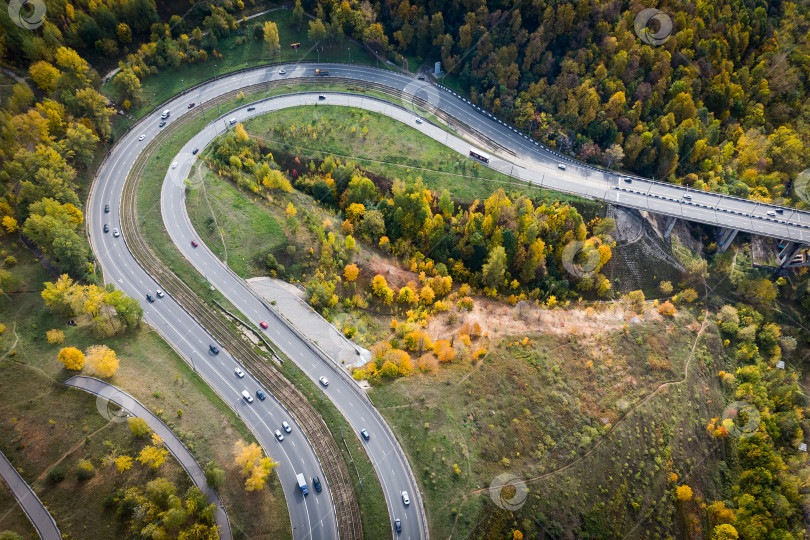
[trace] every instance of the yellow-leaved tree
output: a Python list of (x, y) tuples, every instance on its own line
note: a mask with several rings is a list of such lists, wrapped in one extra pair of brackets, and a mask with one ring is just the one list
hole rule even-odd
[(153, 446), (146, 446), (141, 451), (137, 459), (142, 464), (146, 465), (155, 470), (159, 468), (165, 461), (168, 456), (168, 451), (166, 448)]
[(132, 467), (132, 459), (130, 456), (122, 455), (114, 458), (114, 463), (119, 473), (122, 473), (128, 470)]
[(64, 365), (65, 369), (79, 371), (84, 367), (85, 361), (85, 355), (79, 349), (72, 347), (66, 347), (61, 349), (58, 355), (58, 360)]
[(263, 457), (263, 453), (261, 447), (254, 443), (248, 445), (241, 441), (237, 441), (234, 448), (235, 462), (246, 478), (245, 485), (246, 491), (259, 491), (263, 489), (266, 481), (272, 471), (278, 464), (268, 457)]
[(676, 498), (680, 501), (688, 501), (692, 499), (693, 493), (691, 488), (687, 485), (683, 485), (676, 488)]
[(56, 329), (51, 329), (46, 332), (46, 336), (48, 343), (55, 344), (61, 344), (64, 340), (64, 331)]
[(359, 269), (356, 264), (350, 264), (345, 266), (344, 271), (344, 276), (348, 282), (354, 282), (357, 278), (359, 274)]
[(96, 345), (88, 348), (86, 352), (86, 359), (90, 373), (96, 375), (107, 378), (112, 377), (117, 371), (119, 367), (119, 362), (114, 351), (105, 345)]

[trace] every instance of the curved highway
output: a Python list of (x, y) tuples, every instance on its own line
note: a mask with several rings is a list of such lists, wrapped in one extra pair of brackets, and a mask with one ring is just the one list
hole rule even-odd
[[(810, 214), (639, 178), (629, 178), (583, 165), (541, 146), (452, 92), (398, 73), (353, 65), (321, 64), (335, 76), (384, 85), (424, 99), (449, 116), (480, 146), (493, 154), (489, 167), (544, 187), (694, 221), (802, 242), (810, 241)], [(183, 182), (194, 160), (191, 149), (202, 148), (227, 128), (230, 117), (240, 120), (284, 106), (323, 103), (316, 95), (303, 94), (276, 98), (255, 104), (256, 110), (248, 113), (246, 105), (211, 122), (185, 146), (176, 159), (178, 167), (168, 171), (161, 199), (162, 216), (173, 241), (198, 270), (252, 321), (271, 320), (267, 335), (314, 380), (331, 373), (331, 384), (323, 391), (335, 403), (356, 431), (366, 428), (372, 435), (366, 446), (385, 493), (391, 519), (402, 518), (403, 538), (428, 538), (426, 517), (415, 479), (392, 432), (358, 387), (288, 326), (204, 245), (192, 249), (193, 231), (185, 211)], [(297, 429), (279, 445), (271, 433), (288, 415), (273, 399), (248, 405), (238, 396), (243, 388), (253, 393), (259, 384), (249, 374), (241, 380), (232, 375), (237, 363), (224, 350), (217, 356), (207, 353), (212, 337), (167, 296), (153, 304), (145, 303), (145, 317), (184, 357), (193, 359), (202, 376), (242, 415), (269, 454), (282, 463), (279, 471), (287, 498), (296, 538), (308, 536), (323, 538), (338, 536), (327, 488), (316, 498), (303, 499), (295, 488), (294, 472), (301, 469), (309, 477), (320, 469), (308, 442), (295, 438)], [(169, 123), (186, 113), (188, 102), (203, 103), (222, 94), (265, 81), (313, 77), (314, 65), (287, 66), (285, 75), (278, 74), (279, 67), (262, 67), (211, 80), (173, 99), (143, 119), (119, 141), (100, 170), (88, 207), (88, 226), (95, 251), (105, 271), (105, 276), (128, 294), (141, 299), (160, 286), (135, 262), (122, 239), (100, 232), (104, 222), (116, 228), (123, 183), (139, 152), (159, 132), (160, 110), (170, 109)], [(328, 93), (326, 103), (358, 106), (396, 117), (466, 155), (470, 144), (427, 122), (415, 123), (416, 115), (402, 107), (367, 97)], [(408, 490), (412, 503), (406, 507), (399, 496), (402, 490)], [(105, 215), (104, 204), (110, 204), (113, 211)]]
[[(380, 84), (415, 95), (431, 104), (453, 120), (453, 126), (465, 132), (466, 138), (476, 141), (485, 151), (494, 154), (490, 167), (545, 188), (601, 200), (613, 204), (734, 230), (802, 243), (810, 243), (810, 212), (690, 188), (600, 169), (586, 165), (545, 147), (449, 90), (399, 73), (361, 66), (323, 63), (317, 66), (329, 69), (331, 75), (356, 81)], [(169, 102), (166, 107), (174, 114), (182, 114), (188, 102), (201, 102), (226, 92), (266, 81), (314, 76), (315, 65), (299, 64), (294, 66), (285, 65), (286, 75), (278, 75), (279, 66), (257, 68), (210, 81)], [(470, 148), (466, 146), (458, 149), (466, 155)], [(406, 97), (401, 104), (411, 107)], [(157, 122), (157, 116), (151, 116), (152, 122)], [(322, 77), (326, 83), (330, 77)]]
[[(178, 164), (167, 171), (161, 194), (161, 213), (173, 243), (206, 279), (258, 327), (261, 320), (269, 321), (269, 327), (263, 332), (310, 377), (333, 402), (354, 429), (365, 448), (381, 482), (391, 520), (400, 519), (402, 528), (401, 539), (424, 538), (420, 496), (415, 482), (395, 436), (355, 381), (296, 332), (241, 279), (237, 276), (202, 242), (196, 247), (191, 244), (199, 238), (190, 221), (185, 207), (186, 180), (196, 159), (195, 148), (200, 151), (231, 126), (231, 119), (240, 121), (282, 108), (321, 103), (357, 107), (382, 113), (401, 121), (415, 125), (416, 115), (401, 107), (393, 106), (382, 100), (344, 93), (314, 92), (279, 96), (241, 107), (210, 123), (189, 140), (172, 162)], [(444, 139), (446, 132), (428, 123), (424, 128), (431, 136)], [(402, 491), (407, 491), (412, 503), (406, 506), (401, 497)], [(371, 436), (367, 442), (363, 440), (359, 432), (365, 428)], [(327, 376), (330, 384), (325, 387), (318, 382), (321, 376)], [(457, 140), (463, 147), (464, 141)]]

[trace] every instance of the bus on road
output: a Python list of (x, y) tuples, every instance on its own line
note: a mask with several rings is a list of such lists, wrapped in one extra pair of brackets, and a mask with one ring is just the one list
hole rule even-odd
[(476, 148), (471, 148), (469, 152), (469, 156), (474, 158), (484, 163), (489, 163), (490, 157), (482, 152), (475, 149)]

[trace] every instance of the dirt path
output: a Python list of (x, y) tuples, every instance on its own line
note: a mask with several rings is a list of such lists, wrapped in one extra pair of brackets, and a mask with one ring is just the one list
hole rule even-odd
[(0, 355), (0, 361), (4, 360), (8, 356), (11, 351), (16, 349), (16, 347), (19, 342), (19, 336), (16, 332), (16, 321), (15, 321), (12, 328), (12, 332), (15, 337), (15, 341), (1, 357)]

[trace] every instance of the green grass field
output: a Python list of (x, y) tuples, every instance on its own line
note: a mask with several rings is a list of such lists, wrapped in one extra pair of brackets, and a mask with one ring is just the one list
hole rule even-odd
[(266, 275), (267, 269), (262, 256), (273, 251), (286, 242), (286, 236), (276, 220), (266, 210), (262, 200), (253, 200), (233, 188), (228, 181), (214, 174), (199, 162), (192, 172), (193, 177), (200, 176), (199, 182), (195, 181), (194, 185), (199, 187), (187, 191), (186, 205), (194, 227), (203, 241), (242, 278), (246, 278)]
[[(183, 493), (192, 485), (189, 477), (173, 458), (168, 459), (156, 473), (136, 461), (130, 471), (120, 475), (114, 467), (103, 465), (102, 458), (114, 451), (119, 455), (136, 456), (149, 440), (136, 440), (126, 423), (110, 422), (97, 411), (95, 397), (82, 391), (69, 389), (32, 366), (5, 360), (0, 366), (0, 390), (3, 396), (2, 430), (4, 434), (0, 447), (54, 516), (61, 533), (77, 538), (119, 538), (126, 530), (111, 512), (104, 510), (104, 499), (117, 490), (143, 484), (161, 475), (176, 484), (179, 493)], [(76, 479), (77, 464), (80, 459), (90, 459), (96, 470), (96, 476), (86, 482)], [(45, 473), (58, 464), (64, 466), (67, 474), (63, 481), (55, 484), (45, 477)]]
[[(642, 512), (629, 512), (625, 507), (654, 508), (659, 498), (668, 499), (666, 473), (671, 470), (707, 494), (717, 487), (713, 476), (701, 477), (705, 469), (692, 470), (697, 456), (705, 468), (707, 441), (699, 435), (706, 419), (711, 417), (711, 400), (721, 400), (714, 359), (722, 346), (715, 332), (702, 338), (697, 357), (691, 361), (690, 378), (635, 408), (663, 382), (680, 380), (696, 334), (685, 327), (693, 317), (689, 313), (675, 325), (651, 322), (634, 327), (627, 335), (617, 329), (594, 336), (527, 333), (537, 343), (508, 347), (503, 340), (478, 364), (462, 363), (440, 367), (437, 375), (415, 375), (373, 388), (370, 397), (395, 430), (423, 487), (433, 537), (488, 538), (501, 519), (524, 531), (572, 530), (578, 516), (608, 504), (600, 519), (609, 524), (604, 531), (627, 531), (634, 522), (649, 518)], [(487, 488), (502, 474), (538, 479), (529, 483), (526, 509), (513, 515), (492, 505)], [(661, 503), (643, 530), (665, 530), (673, 507)], [(612, 489), (623, 483), (627, 498), (614, 502)], [(669, 358), (669, 362), (652, 367), (647, 358)], [(586, 359), (595, 360), (592, 368), (586, 367)]]
[[(447, 189), (456, 201), (467, 202), (485, 198), (502, 186), (508, 193), (520, 193), (552, 201), (572, 202), (580, 206), (593, 206), (586, 200), (533, 187), (475, 163), (409, 126), (380, 114), (353, 108), (326, 105), (294, 107), (246, 121), (245, 126), (250, 135), (261, 138), (267, 146), (301, 158), (321, 159), (330, 154), (353, 160), (361, 167), (386, 178), (412, 179), (421, 176), (426, 185), (437, 191)], [(290, 132), (293, 125), (299, 129), (296, 133)]]

